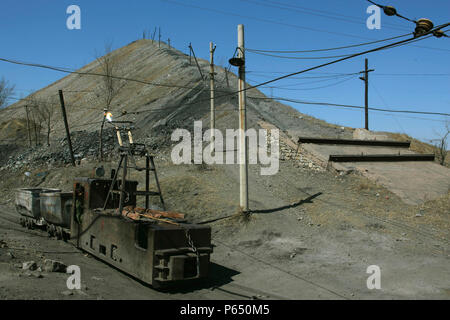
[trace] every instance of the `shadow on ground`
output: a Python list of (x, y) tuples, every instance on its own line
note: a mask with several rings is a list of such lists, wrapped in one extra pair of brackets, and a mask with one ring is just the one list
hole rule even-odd
[[(215, 263), (211, 262), (209, 267), (208, 278), (199, 280), (184, 281), (180, 283), (174, 283), (169, 287), (157, 289), (160, 291), (167, 293), (188, 293), (204, 289), (209, 289), (213, 290), (218, 289), (223, 290), (218, 288), (229, 283), (233, 282), (232, 277), (240, 274), (240, 272), (223, 266)], [(240, 295), (243, 298), (247, 298), (246, 296)]]
[(319, 192), (313, 195), (312, 195), (305, 199), (299, 201), (292, 204), (279, 207), (270, 209), (266, 209), (252, 210), (251, 209), (250, 214), (264, 214), (271, 213), (284, 210), (287, 209), (294, 208), (306, 203), (312, 203), (312, 200), (321, 195), (322, 195), (322, 192)]

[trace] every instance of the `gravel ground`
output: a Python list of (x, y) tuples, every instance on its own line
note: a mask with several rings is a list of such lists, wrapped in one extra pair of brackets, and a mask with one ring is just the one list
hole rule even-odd
[[(213, 231), (213, 242), (216, 246), (212, 259), (214, 263), (211, 278), (206, 283), (174, 292), (162, 293), (149, 288), (95, 259), (85, 256), (66, 243), (46, 238), (45, 233), (26, 230), (5, 220), (13, 220), (11, 203), (1, 209), (0, 239), (6, 246), (0, 250), (2, 299), (126, 299), (232, 299), (256, 296), (267, 299), (450, 299), (450, 282), (448, 240), (449, 236), (449, 197), (421, 206), (406, 206), (393, 194), (361, 177), (352, 175), (336, 175), (330, 172), (304, 168), (292, 161), (282, 161), (279, 173), (273, 176), (260, 176), (257, 164), (249, 167), (250, 202), (251, 216), (243, 216), (238, 209), (238, 166), (218, 166), (172, 165), (165, 155), (160, 155), (156, 161), (162, 189), (169, 209), (186, 213), (189, 220), (199, 222), (220, 219), (209, 223)], [(48, 257), (61, 260), (67, 264), (81, 265), (85, 290), (69, 295), (64, 288), (67, 275), (51, 273), (38, 278), (14, 267), (18, 263), (31, 260), (40, 261)], [(94, 163), (87, 162), (76, 168), (58, 166), (48, 174), (41, 185), (55, 186), (58, 180), (63, 189), (70, 189), (70, 176), (87, 174)], [(380, 265), (382, 275), (381, 290), (369, 290), (366, 285), (368, 265)], [(112, 163), (104, 163), (107, 171)], [(68, 252), (51, 254), (46, 252)], [(8, 256), (11, 251), (15, 258)], [(15, 181), (16, 186), (23, 181)]]

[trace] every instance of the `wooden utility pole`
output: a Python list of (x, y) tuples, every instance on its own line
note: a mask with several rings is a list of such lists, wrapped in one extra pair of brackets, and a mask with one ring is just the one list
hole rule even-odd
[(210, 122), (211, 136), (211, 152), (214, 152), (215, 146), (215, 137), (214, 133), (215, 125), (215, 100), (214, 79), (215, 74), (214, 71), (214, 52), (216, 47), (214, 45), (213, 47), (213, 42), (210, 42), (210, 94), (211, 116)]
[(368, 70), (368, 60), (366, 57), (365, 62), (365, 70), (360, 73), (364, 73), (364, 77), (361, 77), (359, 78), (365, 82), (365, 129), (368, 130), (369, 130), (368, 110), (368, 94), (369, 76), (369, 72), (376, 71), (373, 69)]
[(196, 58), (196, 56), (193, 48), (190, 44), (190, 49), (193, 57), (196, 63), (198, 69), (201, 76), (202, 80), (205, 80), (205, 78), (202, 73), (201, 68)]
[(158, 31), (159, 29), (159, 37), (158, 44), (160, 48), (161, 34), (161, 28), (159, 27)]
[(29, 147), (31, 147), (31, 134), (30, 129), (29, 118), (28, 105), (25, 105), (26, 116), (27, 120), (27, 130), (29, 143)]
[(68, 141), (69, 150), (71, 158), (72, 165), (75, 167), (75, 161), (73, 151), (70, 134), (66, 113), (64, 100), (63, 91), (61, 90), (59, 90), (59, 94), (62, 112), (64, 122), (65, 126), (67, 139)]
[(169, 37), (168, 39), (168, 44), (169, 50), (171, 48), (170, 39)]
[(192, 57), (191, 43), (189, 43), (189, 62), (191, 66), (191, 55)]
[(244, 25), (240, 24), (238, 26), (238, 58), (242, 59), (244, 63), (239, 66), (239, 81), (238, 85), (239, 95), (239, 123), (240, 163), (240, 207), (244, 212), (248, 212), (248, 158), (246, 132), (246, 97), (245, 86), (245, 52), (244, 29)]

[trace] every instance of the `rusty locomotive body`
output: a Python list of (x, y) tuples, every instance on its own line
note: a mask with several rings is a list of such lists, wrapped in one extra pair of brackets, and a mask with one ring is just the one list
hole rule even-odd
[[(74, 187), (74, 207), (71, 224), (71, 237), (77, 246), (110, 264), (143, 281), (157, 287), (175, 281), (186, 280), (206, 277), (211, 253), (211, 231), (210, 227), (189, 224), (166, 218), (157, 220), (142, 218), (135, 220), (117, 214), (117, 208), (120, 202), (119, 196), (114, 195), (108, 199), (105, 209), (101, 208), (108, 197), (108, 190), (114, 180), (80, 178), (75, 180)], [(129, 196), (124, 203), (124, 207), (131, 208), (136, 206), (137, 181), (126, 181), (124, 190)]]

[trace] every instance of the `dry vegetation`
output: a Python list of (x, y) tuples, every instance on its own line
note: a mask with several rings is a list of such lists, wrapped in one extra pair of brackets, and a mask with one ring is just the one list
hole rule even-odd
[[(437, 157), (436, 161), (440, 160), (438, 155), (440, 151), (438, 147), (432, 145), (413, 138), (405, 134), (393, 133), (383, 133), (388, 135), (391, 139), (398, 141), (411, 141), (411, 143), (410, 150), (411, 150), (418, 153), (427, 154), (435, 154)], [(450, 167), (450, 151), (447, 151), (447, 154), (445, 162), (445, 166)]]

